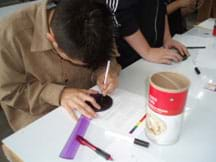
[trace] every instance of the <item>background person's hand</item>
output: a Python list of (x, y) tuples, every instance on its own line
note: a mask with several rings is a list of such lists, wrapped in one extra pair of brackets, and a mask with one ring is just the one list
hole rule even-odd
[(119, 81), (118, 76), (119, 75), (113, 72), (112, 74), (111, 70), (108, 75), (106, 84), (104, 86), (104, 83), (105, 73), (101, 73), (97, 78), (97, 84), (101, 90), (103, 95), (106, 95), (111, 93), (117, 88)]
[(146, 54), (145, 59), (148, 61), (156, 63), (165, 64), (172, 64), (172, 62), (178, 62), (182, 61), (182, 57), (180, 55), (173, 51), (169, 49), (161, 48), (150, 48), (148, 52), (148, 54)]
[(94, 98), (89, 95), (91, 94), (95, 94), (99, 92), (92, 90), (79, 89), (69, 88), (65, 88), (62, 93), (60, 99), (60, 103), (69, 113), (72, 117), (73, 118), (77, 120), (77, 117), (75, 112), (76, 110), (80, 112), (82, 114), (88, 117), (88, 118), (92, 118), (96, 117), (96, 113), (95, 112), (85, 101), (87, 101), (91, 103), (95, 108), (100, 109), (100, 105), (96, 102)]
[(182, 16), (186, 16), (194, 12), (198, 9), (201, 8), (205, 1), (206, 0), (191, 0), (190, 4), (189, 5), (182, 1), (189, 1), (187, 0), (177, 0), (179, 4), (180, 3), (183, 3), (178, 5), (182, 5), (181, 12)]

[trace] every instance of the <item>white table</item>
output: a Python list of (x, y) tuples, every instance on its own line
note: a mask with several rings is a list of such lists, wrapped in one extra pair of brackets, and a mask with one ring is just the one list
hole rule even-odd
[[(195, 59), (198, 52), (197, 50), (190, 50), (191, 56), (185, 61), (171, 66), (167, 65), (158, 65), (147, 62), (143, 60), (140, 60), (124, 70), (121, 74), (120, 88), (122, 88), (135, 93), (146, 96), (147, 82), (148, 77), (152, 74), (159, 71), (172, 71), (179, 72), (190, 78), (191, 82), (191, 86), (189, 92), (189, 97), (187, 101), (186, 108), (184, 125), (182, 135), (180, 141), (174, 145), (166, 146), (158, 146), (154, 148), (154, 152), (155, 156), (158, 156), (168, 162), (205, 162), (212, 162), (216, 161), (215, 147), (216, 143), (215, 136), (216, 138), (216, 131), (215, 127), (216, 119), (216, 92), (211, 92), (208, 90), (204, 89), (204, 87), (208, 81), (212, 81), (216, 82), (216, 69), (212, 69), (199, 67), (201, 71), (201, 75), (196, 74), (193, 68), (192, 59)], [(212, 31), (198, 27), (197, 27), (187, 32), (188, 35), (199, 36), (204, 38), (212, 38), (213, 40), (213, 42), (210, 42), (209, 47), (214, 49), (216, 54), (216, 37), (213, 39), (211, 35)], [(215, 60), (214, 60), (216, 65), (216, 58)]]
[[(148, 154), (156, 158), (147, 162), (157, 161), (172, 162), (215, 162), (216, 160), (215, 148), (216, 144), (216, 131), (215, 127), (216, 121), (216, 110), (215, 106), (216, 100), (216, 92), (212, 92), (203, 88), (210, 81), (216, 82), (216, 70), (213, 68), (199, 67), (201, 71), (201, 75), (197, 75), (194, 70), (193, 62), (197, 57), (198, 53), (202, 55), (202, 51), (192, 50), (190, 52), (192, 56), (185, 61), (178, 64), (168, 65), (163, 65), (150, 63), (143, 60), (138, 61), (122, 71), (120, 77), (120, 88), (139, 95), (144, 98), (147, 97), (147, 93), (148, 77), (152, 74), (159, 71), (173, 71), (181, 73), (187, 76), (191, 81), (191, 85), (186, 106), (185, 116), (182, 134), (179, 141), (175, 144), (166, 146), (162, 146), (151, 143), (151, 147), (148, 149), (143, 149), (143, 162), (147, 158)], [(3, 143), (16, 153), (20, 158), (28, 152), (29, 156), (36, 154), (35, 150), (43, 149), (45, 153), (47, 148), (51, 152), (61, 152), (61, 147), (57, 143), (64, 143), (72, 129), (70, 125), (75, 125), (74, 124), (63, 110), (57, 109), (41, 119), (42, 120), (37, 121), (4, 140)], [(215, 42), (216, 45), (216, 39), (209, 35), (205, 32), (211, 32), (197, 27), (188, 32), (187, 35), (200, 35), (204, 39), (207, 37), (211, 39), (207, 45), (207, 49), (212, 48), (216, 50)], [(56, 143), (56, 146), (50, 147), (45, 146), (47, 138)], [(96, 142), (98, 139), (103, 144), (102, 136), (97, 135), (91, 132), (89, 136), (95, 135), (97, 138), (92, 140)], [(40, 156), (40, 161), (44, 161), (46, 155)], [(63, 161), (65, 160), (56, 160), (56, 157), (53, 157), (52, 162)], [(26, 148), (26, 146), (33, 147), (34, 152)], [(54, 122), (48, 126), (46, 122), (50, 120)], [(141, 134), (143, 139), (147, 139), (144, 134)], [(87, 155), (78, 154), (79, 157)], [(100, 130), (95, 130), (95, 132), (100, 132)], [(59, 136), (59, 132), (61, 132), (61, 136)], [(101, 161), (105, 161), (102, 158)]]

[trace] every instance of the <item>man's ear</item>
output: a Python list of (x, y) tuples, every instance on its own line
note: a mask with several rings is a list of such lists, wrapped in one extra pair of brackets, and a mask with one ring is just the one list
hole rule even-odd
[(54, 42), (55, 40), (54, 35), (51, 33), (47, 33), (46, 36), (47, 34), (47, 38), (50, 42)]
[(52, 44), (55, 48), (58, 48), (58, 45), (55, 39), (55, 37), (53, 33), (46, 33), (47, 37), (47, 38)]

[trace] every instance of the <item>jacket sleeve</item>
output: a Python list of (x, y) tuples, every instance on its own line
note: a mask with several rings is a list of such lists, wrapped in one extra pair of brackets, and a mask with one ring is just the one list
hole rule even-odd
[(46, 112), (50, 110), (54, 107), (59, 105), (59, 97), (64, 87), (65, 86), (53, 83), (41, 83), (37, 80), (28, 81), (25, 69), (22, 60), (21, 56), (12, 54), (14, 52), (9, 52), (6, 48), (4, 49), (0, 48), (0, 98), (1, 104), (3, 104), (11, 107), (17, 109), (36, 115)]
[(131, 7), (127, 7), (129, 8), (119, 9), (118, 11), (118, 8), (115, 14), (116, 18), (116, 19), (119, 25), (118, 30), (120, 36), (123, 37), (131, 35), (136, 32), (139, 28), (139, 26), (137, 22), (136, 17), (134, 14), (134, 12), (135, 8)]

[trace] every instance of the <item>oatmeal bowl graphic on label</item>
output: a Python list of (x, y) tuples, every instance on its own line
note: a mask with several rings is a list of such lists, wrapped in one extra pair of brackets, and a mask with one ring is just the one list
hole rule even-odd
[(156, 136), (161, 134), (166, 131), (166, 123), (160, 119), (156, 116), (150, 113), (147, 114), (148, 117), (146, 121), (146, 128), (148, 132)]

